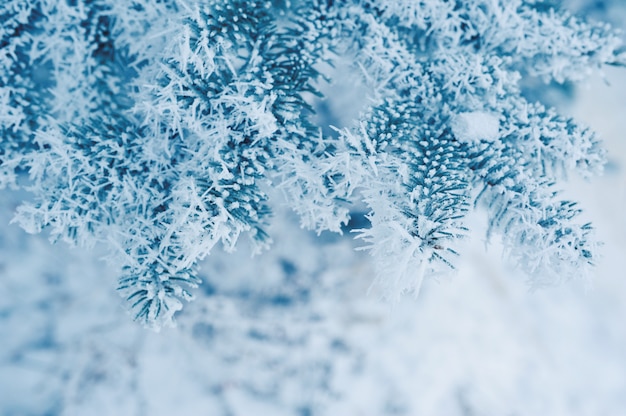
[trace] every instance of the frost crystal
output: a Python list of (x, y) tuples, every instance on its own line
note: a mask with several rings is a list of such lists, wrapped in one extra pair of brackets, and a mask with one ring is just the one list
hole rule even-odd
[[(370, 224), (357, 232), (378, 263), (378, 281), (389, 297), (418, 289), (424, 277), (453, 268), (459, 239), (467, 232), (465, 217), (476, 206), (487, 210), (490, 233), (500, 233), (512, 258), (540, 284), (576, 274), (595, 257), (591, 225), (579, 221), (579, 207), (561, 198), (555, 185), (572, 170), (587, 176), (601, 170), (604, 157), (594, 133), (521, 93), (535, 79), (554, 82), (576, 81), (603, 65), (624, 65), (620, 37), (604, 25), (587, 23), (543, 2), (527, 0), (323, 1), (163, 0), (36, 1), (6, 0), (0, 6), (0, 187), (24, 185), (33, 197), (18, 208), (15, 220), (31, 233), (47, 229), (52, 239), (81, 245), (106, 244), (121, 275), (118, 286), (135, 318), (154, 328), (173, 323), (173, 316), (199, 283), (195, 266), (218, 244), (231, 251), (245, 235), (257, 253), (272, 244), (266, 229), (277, 200), (274, 190), (281, 190), (303, 225), (316, 231), (344, 231), (352, 213), (365, 210)], [(334, 98), (332, 85), (348, 80), (359, 88), (360, 116), (341, 125), (342, 114), (328, 114)]]

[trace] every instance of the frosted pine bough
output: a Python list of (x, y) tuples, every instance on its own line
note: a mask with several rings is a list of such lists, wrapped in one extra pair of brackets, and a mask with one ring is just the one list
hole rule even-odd
[[(269, 188), (280, 188), (306, 228), (341, 232), (355, 207), (365, 204), (371, 226), (358, 232), (379, 268), (377, 281), (389, 298), (418, 289), (423, 277), (453, 268), (458, 241), (466, 234), (465, 218), (476, 206), (486, 207), (490, 233), (500, 233), (510, 256), (537, 285), (574, 276), (595, 260), (591, 225), (581, 222), (576, 204), (560, 198), (557, 184), (572, 171), (584, 176), (600, 173), (605, 157), (594, 133), (539, 103), (528, 101), (521, 92), (526, 79), (539, 78), (546, 82), (576, 82), (605, 65), (624, 65), (620, 38), (606, 26), (584, 22), (541, 1), (254, 1), (6, 1), (0, 7), (0, 102), (0, 186), (23, 186), (34, 196), (18, 208), (15, 220), (30, 233), (48, 229), (52, 238), (83, 245), (105, 243), (122, 271), (118, 287), (136, 318), (152, 328), (168, 324), (198, 283), (195, 266), (218, 242), (232, 250), (244, 233), (260, 252), (272, 243), (266, 229), (276, 197), (268, 198)], [(367, 103), (355, 121), (329, 129), (314, 112), (321, 98), (320, 86), (341, 75), (331, 67), (347, 66), (367, 92)]]

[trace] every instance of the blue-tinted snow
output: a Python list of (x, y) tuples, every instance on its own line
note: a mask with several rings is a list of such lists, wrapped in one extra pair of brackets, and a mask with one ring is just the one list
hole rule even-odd
[(573, 183), (570, 193), (581, 200), (606, 244), (590, 289), (584, 282), (572, 282), (550, 289), (529, 292), (522, 278), (500, 265), (497, 241), (485, 252), (481, 241), (468, 240), (465, 260), (455, 278), (438, 282), (427, 280), (418, 299), (408, 298), (391, 309), (366, 292), (373, 276), (367, 257), (353, 253), (349, 237), (318, 242), (317, 237), (300, 230), (296, 221), (276, 221), (273, 232), (276, 242), (271, 252), (252, 258), (244, 246), (232, 255), (216, 251), (201, 268), (203, 284), (195, 300), (178, 316), (178, 327), (155, 334), (130, 321), (112, 285), (117, 276), (94, 253), (47, 243), (45, 236), (29, 236), (14, 225), (7, 225), (15, 201), (3, 199), (0, 267), (0, 413), (8, 415), (158, 415), (185, 414), (237, 415), (439, 415), (498, 414), (583, 416), (622, 415), (626, 410), (626, 325), (626, 285), (624, 281), (626, 238), (626, 149), (620, 135), (626, 128), (622, 113), (626, 109), (624, 73), (610, 70), (611, 88), (598, 79), (578, 92), (578, 104), (568, 109), (604, 134), (615, 168), (590, 183)]

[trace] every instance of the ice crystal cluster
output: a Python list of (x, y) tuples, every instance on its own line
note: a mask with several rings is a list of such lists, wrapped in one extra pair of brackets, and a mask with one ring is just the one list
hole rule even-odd
[[(136, 319), (153, 328), (168, 324), (198, 283), (196, 265), (218, 244), (231, 251), (244, 234), (259, 252), (272, 243), (266, 229), (275, 206), (286, 203), (301, 217), (301, 225), (318, 232), (347, 230), (351, 214), (364, 211), (369, 222), (357, 232), (374, 258), (380, 287), (388, 298), (419, 289), (422, 278), (454, 267), (458, 242), (467, 233), (466, 216), (475, 209), (484, 209), (488, 218), (488, 234), (500, 234), (510, 259), (524, 269), (537, 285), (573, 276), (595, 261), (592, 227), (580, 219), (578, 206), (560, 196), (557, 184), (572, 171), (584, 176), (601, 172), (604, 154), (593, 132), (522, 93), (528, 80), (562, 83), (579, 81), (604, 65), (623, 65), (620, 36), (605, 25), (585, 22), (542, 0), (310, 0), (306, 1), (180, 0), (4, 0), (0, 8), (0, 188), (23, 187), (33, 196), (17, 208), (15, 219), (27, 232), (48, 231), (52, 239), (82, 245), (105, 244), (120, 271), (118, 288)], [(340, 100), (345, 82), (355, 86), (350, 108), (333, 117), (320, 117), (320, 109)]]

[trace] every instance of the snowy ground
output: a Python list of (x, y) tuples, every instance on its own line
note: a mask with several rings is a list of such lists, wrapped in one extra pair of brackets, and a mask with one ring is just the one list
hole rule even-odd
[(135, 325), (126, 314), (115, 291), (115, 276), (94, 252), (49, 245), (45, 236), (30, 236), (8, 222), (19, 195), (7, 195), (0, 206), (0, 414), (5, 415), (423, 415), (517, 415), (618, 416), (626, 414), (626, 146), (626, 69), (607, 70), (610, 87), (599, 78), (579, 89), (574, 106), (563, 108), (602, 133), (611, 159), (605, 176), (586, 183), (573, 178), (567, 193), (581, 202), (606, 245), (592, 281), (576, 281), (554, 288), (530, 292), (522, 277), (501, 265), (496, 241), (487, 248), (479, 237), (467, 242), (465, 261), (451, 279), (426, 281), (418, 299), (408, 298), (391, 308), (366, 294), (373, 275), (366, 255), (352, 251), (352, 240), (324, 235), (321, 240), (299, 229), (297, 224), (282, 220), (274, 231), (276, 243), (272, 251), (252, 260), (243, 246), (236, 254), (214, 253), (201, 270), (205, 282), (198, 292), (198, 298), (179, 315), (177, 328), (154, 333)]

